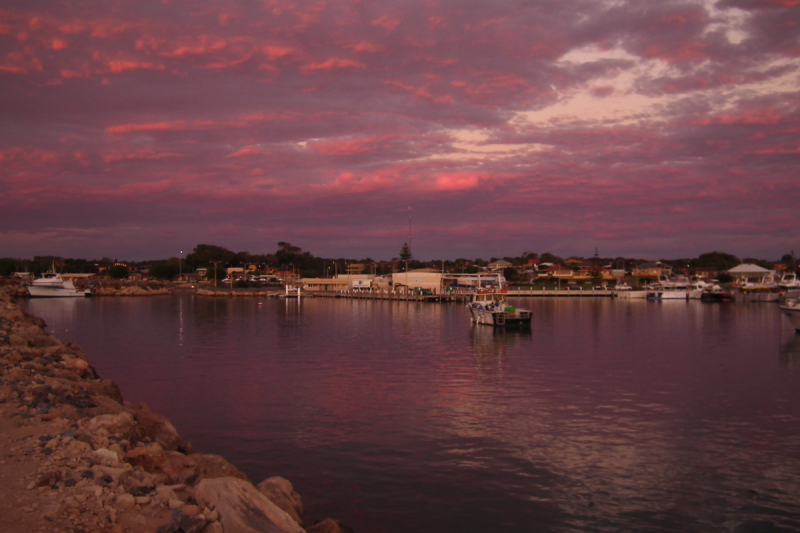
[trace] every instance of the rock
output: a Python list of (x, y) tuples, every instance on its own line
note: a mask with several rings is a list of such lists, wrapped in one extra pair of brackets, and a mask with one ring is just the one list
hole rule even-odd
[(165, 504), (169, 505), (170, 500), (178, 500), (177, 496), (170, 486), (161, 485), (155, 488), (155, 495), (153, 499), (156, 505), (161, 505)]
[(170, 421), (164, 416), (151, 412), (149, 408), (144, 404), (133, 406), (127, 405), (127, 407), (133, 415), (141, 428), (144, 436), (150, 437), (153, 441), (158, 443), (166, 451), (171, 451), (178, 450), (181, 446), (181, 440), (177, 431)]
[(207, 478), (233, 477), (249, 481), (246, 475), (240, 471), (233, 465), (219, 455), (209, 454), (192, 454), (187, 456), (196, 463), (201, 471), (202, 477)]
[(169, 450), (166, 454), (171, 467), (175, 474), (170, 482), (177, 484), (187, 484), (192, 485), (197, 481), (201, 473), (197, 462), (185, 455), (181, 453)]
[(125, 412), (121, 412), (116, 414), (107, 414), (96, 416), (81, 424), (82, 428), (86, 431), (94, 433), (101, 429), (105, 429), (110, 434), (121, 434), (123, 438), (130, 439), (138, 430), (137, 424), (132, 414)]
[(105, 448), (98, 448), (94, 453), (98, 462), (101, 464), (109, 466), (115, 466), (119, 464), (119, 456), (114, 452)]
[(178, 509), (180, 509), (184, 504), (184, 502), (179, 499), (175, 498), (177, 499), (170, 499), (168, 502), (168, 507), (173, 510)]
[[(197, 515), (188, 515), (184, 513), (182, 509), (175, 509), (172, 513), (173, 520), (179, 525), (181, 530), (185, 533), (197, 533), (203, 529), (206, 526), (207, 522), (203, 516), (199, 514), (199, 508)], [(197, 507), (195, 506), (185, 506), (188, 507)]]
[(197, 516), (202, 512), (199, 506), (191, 504), (182, 507), (180, 510), (184, 515), (191, 516)]
[(141, 446), (128, 451), (125, 456), (125, 461), (135, 466), (140, 466), (147, 472), (153, 473), (160, 472), (168, 476), (174, 476), (174, 472), (162, 447), (157, 443), (153, 443), (146, 446)]
[(90, 366), (88, 362), (82, 359), (78, 358), (74, 358), (66, 362), (66, 368), (79, 376), (82, 376), (89, 370)]
[(219, 513), (215, 510), (211, 510), (206, 507), (203, 511), (203, 515), (204, 515), (207, 521), (212, 522), (217, 521), (219, 518)]
[(249, 483), (239, 478), (224, 477), (212, 479), (203, 479), (197, 484), (195, 492), (195, 499), (199, 505), (215, 509), (219, 514), (219, 521), (222, 525), (225, 533), (260, 533), (264, 532), (287, 533), (304, 533), (303, 529), (290, 516), (275, 505), (268, 498)]
[(136, 504), (134, 496), (130, 494), (125, 493), (120, 495), (116, 498), (116, 506), (121, 509), (125, 510), (126, 509), (132, 509)]
[(326, 519), (306, 529), (307, 533), (352, 533), (352, 529), (346, 526), (342, 525), (340, 521), (329, 518)]
[(224, 533), (224, 529), (222, 525), (218, 522), (210, 522), (202, 532), (203, 533)]
[(257, 489), (266, 496), (276, 505), (292, 517), (302, 527), (303, 523), (301, 516), (303, 512), (303, 506), (301, 498), (295, 491), (291, 483), (283, 477), (275, 476), (267, 479), (258, 484)]

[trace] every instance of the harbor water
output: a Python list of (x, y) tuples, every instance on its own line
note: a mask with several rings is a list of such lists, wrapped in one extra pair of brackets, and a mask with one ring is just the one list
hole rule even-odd
[(512, 299), (510, 303), (534, 311), (530, 330), (506, 331), (471, 324), (463, 304), (434, 304), (360, 300), (219, 298), (177, 295), (145, 298), (47, 299), (23, 302), (28, 311), (46, 320), (49, 333), (82, 346), (102, 377), (116, 381), (127, 401), (142, 402), (168, 417), (198, 452), (221, 454), (257, 482), (276, 474), (290, 479), (304, 500), (308, 525), (328, 516), (340, 519), (358, 533), (457, 532), (685, 532), (800, 531), (800, 339), (774, 304), (705, 304), (700, 302), (597, 299)]

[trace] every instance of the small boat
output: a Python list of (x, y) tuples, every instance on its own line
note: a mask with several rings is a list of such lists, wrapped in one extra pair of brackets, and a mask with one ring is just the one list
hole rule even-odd
[(519, 309), (508, 305), (504, 293), (479, 291), (472, 294), (470, 303), (467, 306), (473, 323), (489, 325), (496, 327), (530, 326), (532, 319), (532, 314), (530, 310), (524, 309)]
[(712, 285), (704, 289), (700, 297), (702, 302), (716, 302), (733, 301), (733, 295), (729, 292), (724, 290), (718, 285)]
[(800, 280), (798, 280), (796, 274), (789, 273), (783, 275), (778, 283), (778, 287), (783, 291), (796, 290), (800, 289)]
[(64, 280), (59, 272), (55, 272), (55, 264), (50, 271), (43, 273), (42, 277), (33, 280), (27, 288), (31, 297), (85, 297), (90, 295), (89, 289), (80, 289), (76, 288), (71, 280)]
[(800, 291), (796, 290), (789, 292), (780, 299), (779, 306), (781, 311), (798, 333), (800, 333)]
[(623, 282), (624, 283), (618, 284), (613, 288), (613, 290), (620, 291), (625, 291), (632, 290), (632, 288), (628, 284)]
[(680, 278), (676, 280), (665, 279), (661, 279), (657, 282), (652, 284), (647, 287), (646, 298), (650, 300), (687, 300), (689, 296), (688, 280), (684, 278)]

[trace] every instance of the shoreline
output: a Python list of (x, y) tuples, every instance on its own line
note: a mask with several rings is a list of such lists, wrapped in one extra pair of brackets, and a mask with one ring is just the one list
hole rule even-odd
[(0, 498), (0, 510), (7, 533), (49, 532), (176, 533), (345, 533), (352, 530), (330, 518), (312, 525), (304, 524), (302, 500), (287, 479), (273, 476), (256, 484), (221, 456), (196, 452), (189, 443), (182, 441), (172, 422), (143, 405), (125, 402), (116, 384), (97, 375), (86, 354), (74, 343), (65, 343), (44, 332), (44, 321), (25, 312), (13, 301), (13, 287), (0, 287)]

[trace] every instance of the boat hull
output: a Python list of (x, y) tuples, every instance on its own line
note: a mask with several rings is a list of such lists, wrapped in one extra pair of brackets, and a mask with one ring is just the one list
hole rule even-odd
[(31, 297), (40, 298), (65, 298), (73, 297), (82, 298), (90, 295), (90, 291), (74, 288), (50, 287), (45, 287), (29, 286), (28, 291)]
[(470, 311), (472, 322), (495, 327), (523, 327), (530, 326), (532, 321), (532, 314), (528, 311), (519, 310), (514, 312), (492, 311), (472, 307)]
[(781, 312), (786, 316), (796, 331), (800, 333), (800, 307), (792, 307), (781, 305), (780, 308)]

